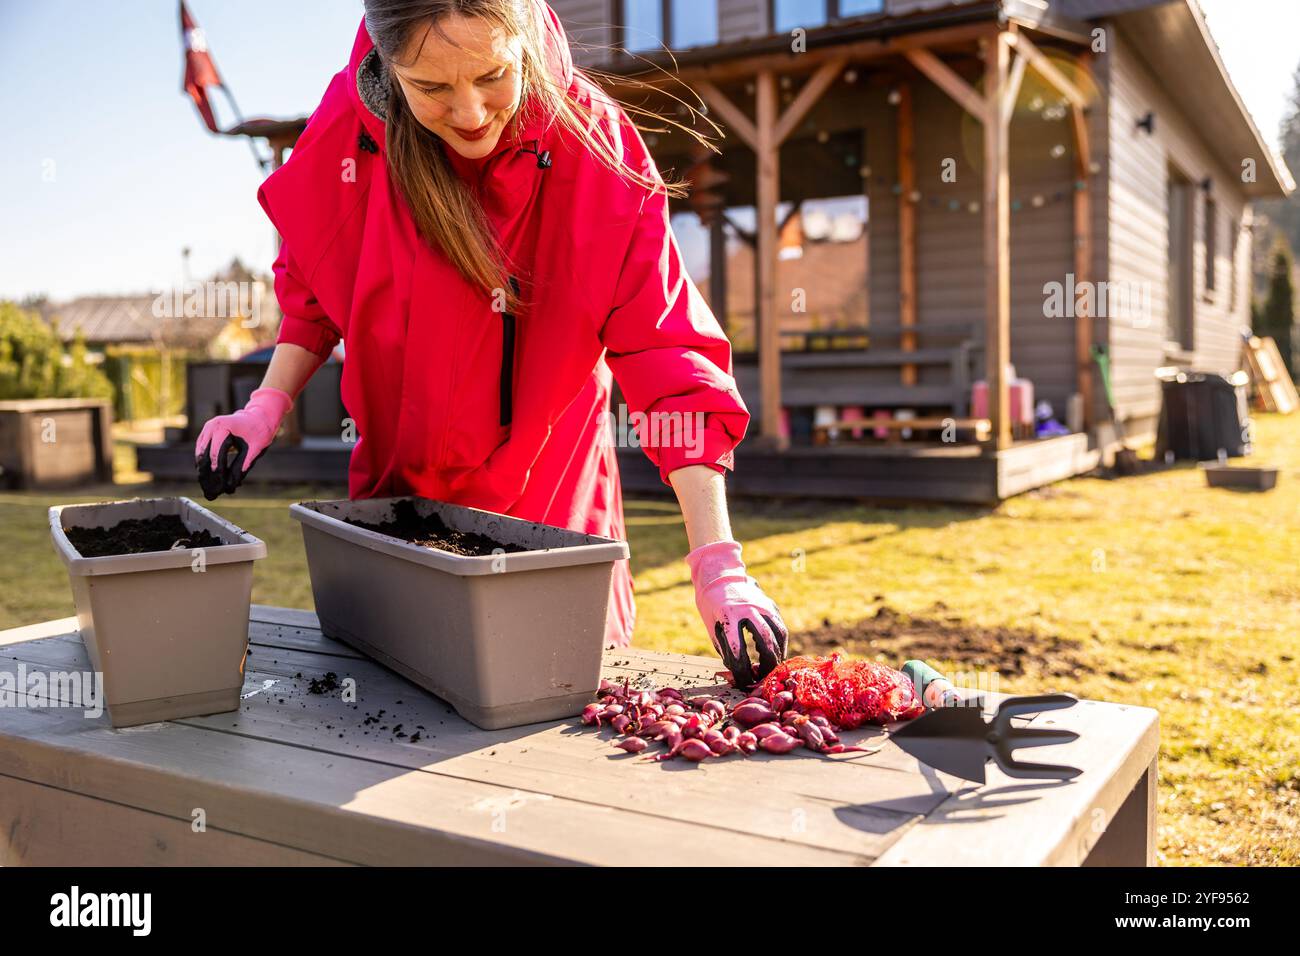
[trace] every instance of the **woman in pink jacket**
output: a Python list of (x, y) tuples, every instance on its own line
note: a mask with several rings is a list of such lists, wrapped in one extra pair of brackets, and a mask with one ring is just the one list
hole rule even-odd
[[(346, 342), (341, 396), (359, 436), (348, 469), (350, 497), (419, 495), (615, 538), (626, 538), (609, 410), (611, 374), (617, 378), (643, 448), (680, 501), (690, 546), (687, 557), (700, 614), (725, 665), (746, 686), (785, 657), (787, 633), (777, 608), (747, 573), (727, 515), (723, 475), (750, 419), (731, 374), (730, 344), (685, 271), (669, 222), (666, 189), (637, 130), (618, 106), (574, 66), (559, 19), (543, 0), (369, 0), (348, 66), (334, 77), (287, 163), (263, 184), (258, 198), (284, 240), (273, 272), (283, 320), (269, 372), (245, 408), (206, 423), (195, 448), (206, 490), (232, 492), (271, 441), (298, 392), (341, 339)], [(628, 562), (618, 562), (613, 581), (606, 642), (626, 645), (636, 617)], [(747, 632), (759, 657), (755, 668), (746, 649)]]

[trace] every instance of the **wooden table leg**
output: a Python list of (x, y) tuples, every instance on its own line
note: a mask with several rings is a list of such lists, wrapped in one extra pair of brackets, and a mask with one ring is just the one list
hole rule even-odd
[(1156, 854), (1156, 802), (1158, 781), (1157, 772), (1157, 759), (1153, 758), (1143, 775), (1137, 782), (1084, 862), (1084, 866), (1154, 866)]

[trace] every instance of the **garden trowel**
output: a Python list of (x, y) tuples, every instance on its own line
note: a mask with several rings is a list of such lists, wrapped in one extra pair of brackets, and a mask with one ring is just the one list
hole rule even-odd
[(1003, 701), (991, 721), (985, 721), (979, 699), (954, 706), (931, 710), (892, 734), (891, 739), (907, 753), (936, 770), (979, 783), (985, 783), (985, 763), (991, 759), (1010, 777), (1064, 780), (1073, 778), (1082, 772), (1078, 767), (1023, 762), (1012, 758), (1016, 748), (1070, 743), (1080, 736), (1072, 731), (1013, 726), (1012, 718), (1026, 714), (1072, 707), (1078, 700), (1071, 694), (1055, 694), (1041, 696), (1013, 697)]

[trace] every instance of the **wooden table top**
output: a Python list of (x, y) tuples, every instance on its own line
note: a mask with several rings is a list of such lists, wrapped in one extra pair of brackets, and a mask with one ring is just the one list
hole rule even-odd
[[(889, 743), (886, 727), (841, 734), (844, 742), (869, 747), (871, 753), (733, 756), (700, 764), (647, 762), (612, 748), (610, 731), (597, 732), (572, 720), (487, 732), (465, 722), (438, 699), (320, 632), (312, 612), (253, 606), (244, 699), (238, 712), (113, 730), (106, 715), (88, 719), (78, 708), (27, 706), (0, 706), (0, 774), (43, 788), (139, 811), (120, 827), (158, 827), (179, 861), (197, 809), (208, 831), (231, 835), (232, 862), (403, 864), (559, 863), (672, 865), (1073, 864), (1081, 861), (1155, 757), (1159, 722), (1151, 709), (1090, 701), (1033, 719), (1081, 733), (1074, 744), (1036, 749), (1029, 760), (1075, 764), (1086, 771), (1072, 782), (1011, 780), (992, 765), (983, 787), (934, 772)], [(0, 632), (0, 673), (90, 670), (73, 618)], [(715, 687), (716, 659), (621, 649), (605, 653), (605, 675), (675, 686)], [(329, 672), (356, 680), (356, 704), (345, 702), (338, 693), (310, 694), (308, 682)], [(114, 852), (87, 831), (84, 862), (115, 863)], [(16, 845), (12, 820), (4, 819), (10, 842), (0, 863), (41, 857)]]

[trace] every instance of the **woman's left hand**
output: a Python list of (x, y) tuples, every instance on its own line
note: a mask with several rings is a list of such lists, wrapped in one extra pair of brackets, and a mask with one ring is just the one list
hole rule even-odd
[[(689, 552), (685, 558), (694, 584), (697, 608), (719, 654), (739, 687), (748, 688), (772, 671), (787, 655), (788, 631), (776, 606), (747, 572), (741, 557), (741, 545), (733, 540), (724, 540), (701, 546)], [(753, 668), (745, 642), (744, 631), (750, 632), (759, 660), (757, 672)]]

